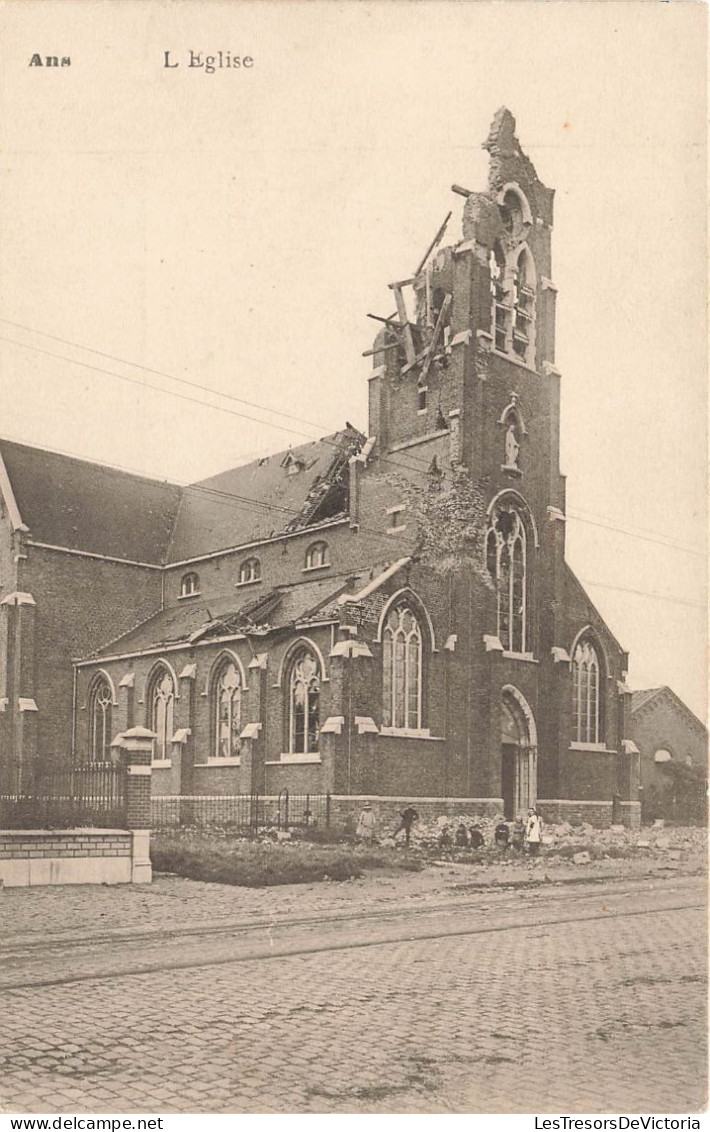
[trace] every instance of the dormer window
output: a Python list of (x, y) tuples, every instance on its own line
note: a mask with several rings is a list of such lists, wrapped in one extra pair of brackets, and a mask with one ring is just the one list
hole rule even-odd
[(304, 569), (309, 570), (313, 570), (325, 567), (329, 565), (329, 549), (327, 543), (320, 541), (311, 545), (306, 552)]
[(197, 573), (191, 572), (183, 576), (181, 580), (180, 593), (180, 598), (185, 598), (195, 596), (199, 593), (199, 577)]
[(305, 461), (300, 457), (288, 451), (282, 462), (282, 467), (286, 470), (286, 474), (290, 476), (297, 474), (305, 469), (306, 465)]
[(238, 585), (244, 585), (257, 582), (261, 580), (261, 565), (259, 559), (255, 557), (250, 557), (240, 565)]

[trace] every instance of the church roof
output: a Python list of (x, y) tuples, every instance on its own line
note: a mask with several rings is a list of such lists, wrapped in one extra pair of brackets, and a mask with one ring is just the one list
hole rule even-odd
[(364, 583), (370, 575), (370, 568), (360, 572), (270, 588), (255, 597), (251, 594), (248, 600), (232, 594), (196, 602), (186, 602), (162, 610), (117, 639), (105, 645), (88, 659), (97, 660), (136, 653), (182, 643), (189, 644), (236, 635), (243, 632), (257, 636), (304, 622), (337, 620), (339, 613), (337, 598), (345, 590)]
[(319, 440), (262, 458), (211, 477), (184, 489), (168, 557), (168, 562), (178, 562), (212, 552), (255, 541), (343, 514), (347, 511), (347, 465), (349, 458), (360, 450), (366, 438), (349, 425), (343, 430)]
[(98, 464), (0, 439), (0, 454), (5, 465), (20, 516), (34, 540), (56, 546), (145, 563), (160, 564), (166, 555), (182, 489), (176, 485), (125, 472)]
[(347, 476), (349, 458), (360, 450), (365, 437), (350, 426), (323, 439), (248, 463), (187, 487), (118, 470), (108, 466), (0, 439), (0, 452), (20, 519), (33, 540), (54, 546), (131, 561), (157, 565), (178, 562), (316, 524), (348, 512)]
[(651, 689), (632, 691), (631, 708), (632, 712), (637, 711), (654, 697), (662, 688), (653, 688)]

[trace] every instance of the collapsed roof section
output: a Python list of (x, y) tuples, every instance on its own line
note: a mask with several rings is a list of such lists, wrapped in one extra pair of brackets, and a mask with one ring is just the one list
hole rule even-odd
[(324, 438), (238, 467), (187, 487), (141, 476), (91, 462), (0, 439), (0, 488), (15, 519), (15, 525), (32, 540), (56, 547), (157, 566), (167, 565), (305, 528), (348, 514), (349, 504), (348, 460), (362, 449), (366, 437), (348, 423), (344, 429)]

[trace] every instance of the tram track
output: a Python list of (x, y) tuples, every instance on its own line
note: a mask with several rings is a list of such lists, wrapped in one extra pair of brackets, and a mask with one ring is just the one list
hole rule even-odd
[[(587, 893), (586, 908), (581, 898), (564, 902), (565, 907), (535, 906), (486, 909), (478, 902), (467, 902), (466, 910), (454, 903), (417, 909), (389, 909), (341, 916), (307, 917), (278, 922), (269, 920), (213, 931), (196, 929), (189, 934), (165, 931), (149, 938), (133, 936), (99, 942), (94, 938), (73, 950), (68, 966), (47, 975), (48, 948), (33, 955), (4, 954), (0, 976), (0, 993), (120, 978), (172, 970), (185, 970), (280, 958), (305, 956), (464, 936), (485, 936), (507, 931), (553, 928), (559, 925), (653, 915), (666, 912), (705, 911), (704, 888), (696, 895), (649, 890), (630, 892), (628, 883), (604, 892), (601, 904)], [(155, 955), (136, 954), (136, 943), (146, 951), (149, 943)], [(430, 923), (445, 910), (446, 922)], [(165, 942), (171, 940), (176, 946), (166, 953)], [(192, 935), (196, 944), (184, 953)], [(487, 922), (481, 922), (480, 912), (486, 915)]]

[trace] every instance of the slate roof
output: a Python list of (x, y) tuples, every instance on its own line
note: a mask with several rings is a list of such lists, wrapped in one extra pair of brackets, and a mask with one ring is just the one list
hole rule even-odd
[[(269, 456), (219, 474), (184, 489), (167, 561), (175, 562), (265, 538), (345, 513), (348, 496), (338, 489), (338, 480), (347, 474), (348, 457), (359, 451), (366, 437), (349, 427), (325, 438)], [(296, 464), (300, 470), (290, 476), (287, 471), (287, 463)]]
[(271, 588), (256, 597), (237, 594), (198, 601), (187, 601), (160, 611), (127, 633), (102, 647), (89, 659), (98, 659), (136, 653), (168, 645), (233, 635), (246, 630), (256, 635), (291, 626), (304, 620), (329, 620), (338, 616), (337, 598), (340, 593), (365, 584), (370, 575), (370, 569), (353, 574), (334, 576)]
[[(257, 460), (187, 487), (128, 473), (106, 466), (0, 439), (0, 448), (21, 517), (34, 540), (69, 549), (157, 565), (189, 559), (314, 524), (347, 512), (347, 462), (363, 445), (365, 436), (349, 426), (329, 437)], [(288, 475), (289, 464), (299, 470)]]
[(5, 463), (21, 517), (35, 540), (53, 545), (129, 560), (158, 564), (164, 561), (174, 524), (181, 492), (178, 486), (93, 463), (0, 439), (0, 453)]

